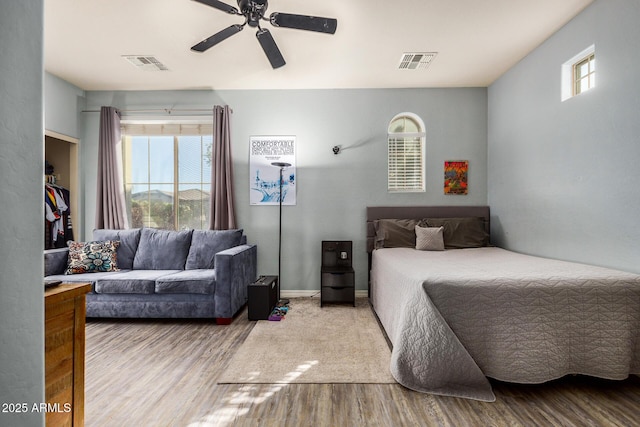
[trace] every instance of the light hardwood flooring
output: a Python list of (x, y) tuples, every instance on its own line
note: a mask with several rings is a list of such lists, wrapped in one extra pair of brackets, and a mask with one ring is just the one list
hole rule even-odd
[[(217, 380), (256, 322), (247, 321), (246, 307), (229, 326), (218, 326), (210, 321), (88, 320), (86, 335), (85, 423), (87, 427), (156, 426), (189, 427), (231, 426), (431, 426), (640, 426), (640, 378), (632, 377), (625, 381), (608, 381), (579, 377), (571, 377), (541, 385), (517, 385), (493, 382), (497, 401), (490, 403), (418, 393), (394, 384), (320, 384), (254, 385), (216, 384)], [(255, 357), (275, 358), (287, 348), (273, 348), (272, 353)]]

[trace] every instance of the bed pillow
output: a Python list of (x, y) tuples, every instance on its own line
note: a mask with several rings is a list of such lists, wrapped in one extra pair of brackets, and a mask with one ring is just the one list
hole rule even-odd
[(417, 225), (415, 226), (416, 242), (415, 249), (427, 251), (444, 251), (445, 249), (443, 235), (444, 227), (421, 227)]
[(438, 227), (442, 226), (444, 229), (444, 241), (445, 249), (475, 248), (487, 246), (489, 242), (489, 236), (484, 227), (484, 219), (480, 217), (466, 217), (464, 218), (426, 218), (419, 222), (419, 225), (425, 227)]
[(117, 249), (120, 243), (119, 241), (114, 241), (108, 240), (106, 241), (76, 242), (72, 241), (68, 242), (69, 251), (67, 268), (65, 272), (66, 275), (88, 273), (119, 271), (117, 263)]
[(416, 244), (415, 228), (417, 221), (413, 219), (382, 219), (374, 221), (375, 235), (375, 249), (383, 248), (406, 247), (415, 248)]

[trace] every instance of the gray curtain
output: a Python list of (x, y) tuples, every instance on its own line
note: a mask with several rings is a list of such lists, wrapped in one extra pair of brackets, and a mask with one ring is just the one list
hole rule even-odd
[(213, 128), (212, 167), (212, 178), (210, 202), (210, 229), (215, 230), (236, 229), (235, 210), (233, 196), (233, 175), (231, 153), (230, 128), (230, 117), (231, 111), (228, 106), (215, 106), (213, 112), (214, 119)]
[(95, 227), (95, 229), (128, 229), (128, 223), (123, 183), (122, 179), (120, 113), (116, 108), (102, 106), (100, 114), (99, 145)]

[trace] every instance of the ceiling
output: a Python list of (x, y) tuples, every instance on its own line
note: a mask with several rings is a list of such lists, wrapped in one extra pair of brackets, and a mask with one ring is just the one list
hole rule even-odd
[[(249, 27), (203, 53), (192, 52), (189, 47), (231, 25), (243, 23), (243, 19), (191, 0), (45, 0), (45, 70), (85, 90), (285, 89), (457, 87), (483, 87), (489, 85), (594, 0), (314, 0), (269, 0), (267, 14), (278, 12), (337, 18), (339, 27), (334, 35), (284, 28), (275, 28), (265, 21), (263, 27), (269, 28), (287, 63), (283, 68), (272, 69), (255, 36), (255, 29)], [(428, 69), (416, 70), (397, 69), (404, 52), (438, 52)], [(161, 61), (170, 71), (151, 72), (138, 69), (121, 57), (125, 55), (151, 55)], [(222, 0), (236, 7), (236, 0)]]

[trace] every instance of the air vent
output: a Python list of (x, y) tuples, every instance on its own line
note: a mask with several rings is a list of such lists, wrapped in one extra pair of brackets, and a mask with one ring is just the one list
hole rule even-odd
[(168, 71), (168, 68), (157, 59), (153, 56), (133, 55), (123, 55), (122, 57), (130, 63), (140, 69), (144, 71)]
[(415, 70), (420, 69), (426, 69), (430, 64), (437, 54), (436, 52), (420, 52), (418, 53), (405, 53), (403, 54), (399, 65), (399, 69)]

